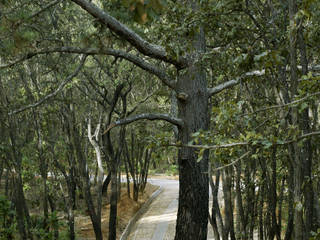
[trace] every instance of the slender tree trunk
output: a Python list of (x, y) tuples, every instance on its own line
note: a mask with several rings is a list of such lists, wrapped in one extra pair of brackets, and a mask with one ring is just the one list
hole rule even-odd
[(24, 188), (20, 185), (22, 184), (18, 176), (15, 180), (14, 203), (16, 208), (17, 220), (18, 228), (21, 240), (27, 240), (28, 238), (25, 225), (25, 220), (24, 207), (23, 209), (24, 204), (23, 202), (24, 200), (22, 199), (23, 197), (21, 193), (22, 188)]
[[(259, 200), (258, 207), (258, 213), (259, 229), (259, 233), (258, 231), (259, 236), (259, 240), (263, 240), (265, 239), (264, 236), (265, 236), (264, 231), (263, 211), (264, 199), (265, 188), (265, 184), (261, 184), (263, 185), (259, 187), (258, 202)], [(244, 239), (246, 239), (245, 237)]]
[(127, 186), (127, 194), (128, 198), (131, 198), (130, 183), (130, 179), (128, 165), (128, 159), (125, 158), (124, 161), (125, 168), (126, 174), (127, 184), (126, 182)]
[(214, 239), (216, 240), (220, 240), (220, 236), (218, 227), (217, 222), (217, 211), (220, 209), (217, 209), (218, 203), (218, 197), (219, 185), (220, 181), (219, 180), (220, 176), (219, 171), (217, 174), (215, 183), (214, 184), (211, 168), (211, 164), (209, 164), (209, 182), (212, 192), (212, 198), (211, 217), (209, 213), (209, 221), (213, 229), (214, 235)]
[[(58, 240), (59, 238), (59, 223), (57, 218), (55, 218), (52, 224), (53, 225), (54, 239), (54, 240)], [(56, 205), (55, 201), (51, 195), (49, 193), (48, 197), (48, 201), (51, 209), (51, 213), (54, 214), (56, 214)]]
[[(288, 240), (292, 239), (292, 237), (294, 226), (294, 169), (292, 163), (291, 161), (290, 163), (290, 159), (288, 159), (289, 165), (289, 172), (287, 177), (288, 199), (288, 211), (287, 215), (288, 215), (286, 231), (284, 240)], [(292, 148), (293, 147), (289, 147), (289, 153)]]
[[(304, 157), (302, 153), (300, 148), (297, 143), (293, 143), (294, 175), (294, 202), (295, 206), (294, 217), (294, 236), (295, 240), (305, 240), (305, 229), (303, 219), (303, 193), (302, 189), (303, 181), (303, 165)], [(297, 9), (297, 5), (296, 0), (289, 0), (289, 8), (290, 30), (289, 38), (290, 44), (290, 83), (291, 81), (290, 89), (291, 97), (293, 100), (298, 93), (298, 80), (297, 57), (297, 53), (296, 44), (298, 39), (297, 36), (298, 29), (299, 19), (296, 18)], [(293, 126), (298, 130), (299, 128), (298, 124), (299, 122), (299, 118), (298, 109), (295, 107), (291, 109), (292, 121)]]
[(1, 160), (0, 167), (0, 188), (2, 184), (2, 177), (4, 170), (4, 162), (6, 161)]
[(111, 173), (110, 170), (106, 178), (103, 183), (102, 190), (102, 194), (103, 194), (107, 193), (108, 187), (110, 183), (111, 179)]
[[(116, 238), (116, 229), (117, 209), (117, 202), (118, 194), (117, 167), (115, 162), (112, 164), (111, 175), (111, 194), (110, 207), (109, 226), (109, 240), (115, 240)], [(116, 159), (112, 161), (118, 161)]]
[(237, 216), (237, 225), (239, 226), (237, 230), (241, 237), (240, 239), (247, 239), (247, 233), (246, 229), (247, 224), (244, 212), (243, 204), (242, 200), (241, 185), (241, 163), (240, 161), (237, 165), (236, 163), (236, 196)]
[[(318, 230), (314, 227), (316, 219), (314, 219), (313, 208), (314, 196), (312, 176), (312, 159), (313, 153), (311, 143), (311, 139), (307, 138), (303, 143), (301, 153), (301, 158), (303, 169), (303, 177), (304, 181), (303, 186), (304, 186), (303, 191), (305, 207), (304, 215), (305, 223), (305, 232), (306, 234), (305, 239), (310, 239), (310, 233), (312, 230), (314, 231)], [(300, 51), (301, 58), (302, 72), (303, 76), (308, 74), (308, 65), (306, 45), (304, 40), (303, 31), (302, 27), (300, 27), (298, 33), (298, 43)], [(299, 117), (299, 126), (303, 134), (306, 134), (311, 132), (309, 113), (309, 106), (302, 111)]]

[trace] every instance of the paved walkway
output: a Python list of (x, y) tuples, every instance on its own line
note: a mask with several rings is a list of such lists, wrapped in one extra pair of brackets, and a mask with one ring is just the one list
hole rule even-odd
[[(150, 178), (149, 182), (154, 185), (158, 185), (162, 187), (163, 191), (152, 203), (147, 211), (137, 222), (129, 235), (128, 240), (174, 240), (176, 219), (178, 204), (178, 198), (179, 184), (177, 180), (151, 179)], [(213, 235), (210, 224), (208, 227), (208, 239), (213, 240)]]

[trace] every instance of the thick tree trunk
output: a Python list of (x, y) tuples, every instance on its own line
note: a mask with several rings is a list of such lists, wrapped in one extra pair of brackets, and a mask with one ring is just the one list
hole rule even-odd
[[(179, 150), (178, 156), (179, 170), (179, 199), (177, 219), (175, 240), (207, 240), (208, 211), (209, 190), (208, 183), (208, 152), (204, 153), (201, 160), (198, 160), (199, 156), (198, 152), (190, 148), (184, 147)], [(178, 140), (183, 144), (188, 144), (191, 140), (191, 134), (201, 130), (208, 130), (208, 98), (206, 77), (205, 72), (200, 65), (195, 63), (197, 55), (205, 49), (204, 32), (201, 29), (194, 42), (194, 47), (196, 51), (193, 56), (190, 56), (190, 65), (183, 74), (179, 74), (177, 85), (177, 93), (179, 117), (184, 121), (185, 125), (179, 129)]]

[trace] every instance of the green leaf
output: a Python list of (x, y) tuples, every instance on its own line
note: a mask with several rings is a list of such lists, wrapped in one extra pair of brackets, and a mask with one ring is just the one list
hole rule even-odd
[(267, 56), (269, 53), (269, 51), (265, 51), (261, 53), (262, 54), (256, 55), (254, 57), (254, 61), (259, 61), (263, 58)]

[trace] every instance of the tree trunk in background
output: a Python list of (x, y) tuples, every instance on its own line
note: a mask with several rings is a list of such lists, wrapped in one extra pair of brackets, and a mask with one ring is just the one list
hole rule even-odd
[(242, 197), (241, 188), (241, 162), (240, 162), (235, 165), (236, 167), (236, 181), (235, 179), (236, 184), (235, 189), (236, 187), (236, 195), (237, 223), (238, 227), (237, 232), (240, 233), (241, 237), (240, 239), (247, 239), (247, 233), (246, 229), (247, 223), (244, 212)]
[(219, 227), (218, 229), (217, 219), (217, 215), (220, 214), (221, 216), (218, 201), (218, 195), (220, 179), (220, 173), (221, 172), (217, 171), (215, 184), (214, 182), (211, 169), (211, 165), (209, 162), (209, 182), (212, 192), (212, 198), (211, 217), (209, 213), (209, 219), (211, 226), (212, 226), (215, 240), (220, 240)]
[(108, 187), (110, 183), (111, 179), (111, 173), (110, 170), (106, 178), (103, 183), (102, 190), (102, 194), (103, 194), (107, 193)]
[(23, 204), (24, 204), (23, 201), (21, 191), (22, 187), (21, 184), (22, 184), (20, 180), (19, 179), (17, 179), (21, 177), (19, 175), (18, 178), (16, 178), (14, 182), (15, 182), (14, 200), (15, 208), (16, 206), (17, 223), (20, 236), (20, 239), (22, 240), (26, 240), (28, 239), (25, 225), (25, 218)]
[[(287, 178), (288, 192), (288, 209), (287, 213), (288, 217), (287, 219), (285, 236), (284, 240), (288, 240), (292, 239), (294, 218), (294, 191), (293, 193), (294, 185), (294, 172), (293, 165), (291, 159), (288, 159), (288, 163), (289, 167), (288, 168), (289, 170)], [(290, 150), (293, 147), (289, 147), (289, 152)]]
[(228, 240), (230, 236), (230, 240), (235, 240), (234, 227), (233, 215), (232, 198), (232, 193), (231, 195), (232, 187), (232, 168), (229, 167), (224, 170), (223, 171), (222, 176), (223, 196), (224, 200), (225, 214), (224, 229), (222, 237), (223, 240)]
[(11, 143), (11, 157), (14, 164), (15, 171), (16, 176), (13, 176), (14, 195), (13, 197), (17, 215), (17, 220), (18, 228), (21, 239), (33, 239), (31, 231), (31, 222), (28, 208), (25, 197), (23, 188), (22, 173), (22, 158), (21, 153), (19, 147), (16, 142), (17, 140), (16, 134), (13, 125), (15, 123), (14, 119), (9, 119), (9, 135)]
[(130, 178), (129, 174), (128, 163), (125, 157), (124, 156), (124, 161), (126, 176), (127, 182), (126, 180), (127, 190), (127, 194), (128, 198), (131, 198), (130, 183)]
[[(305, 239), (309, 239), (311, 230), (316, 232), (317, 228), (316, 223), (317, 221), (313, 213), (314, 211), (313, 207), (314, 203), (314, 196), (312, 174), (312, 160), (313, 152), (311, 144), (311, 139), (309, 138), (302, 142), (301, 157), (303, 169), (303, 177), (304, 181), (303, 186), (304, 201), (305, 205), (304, 208), (305, 232), (306, 234)], [(298, 42), (301, 58), (302, 71), (302, 75), (308, 75), (308, 65), (306, 45), (304, 39), (302, 26), (298, 30)], [(299, 127), (303, 135), (311, 132), (309, 113), (309, 107), (306, 107), (299, 115)]]
[[(298, 142), (292, 143), (293, 147), (294, 173), (294, 203), (295, 207), (294, 214), (294, 240), (305, 240), (306, 234), (306, 230), (303, 219), (303, 211), (304, 207), (303, 200), (303, 191), (302, 189), (304, 180), (303, 178), (304, 172), (305, 156), (303, 147), (298, 146)], [(297, 48), (298, 33), (298, 27), (300, 20), (296, 17), (297, 9), (297, 5), (296, 0), (289, 0), (289, 21), (290, 19), (289, 35), (290, 49), (289, 47), (290, 57), (290, 86), (291, 100), (294, 100), (298, 92), (298, 84), (297, 53)], [(292, 122), (293, 127), (299, 130), (299, 116), (297, 107), (293, 107), (291, 110)]]
[[(75, 111), (73, 104), (68, 105), (68, 123), (70, 128), (71, 136), (71, 143), (73, 146), (77, 160), (79, 165), (82, 185), (82, 189), (84, 194), (86, 203), (95, 234), (96, 240), (102, 240), (103, 238), (101, 227), (101, 218), (97, 214), (93, 203), (93, 199), (91, 193), (91, 187), (89, 174), (88, 170), (87, 161), (83, 147), (81, 143), (81, 137), (79, 128), (76, 124)], [(72, 94), (71, 90), (70, 92), (71, 96)]]
[(115, 240), (116, 238), (116, 228), (117, 212), (118, 190), (117, 171), (117, 165), (116, 163), (117, 159), (114, 159), (111, 168), (111, 192), (110, 207), (109, 226), (109, 240)]
[[(54, 216), (56, 216), (52, 223), (52, 227), (53, 229), (52, 228), (54, 235), (53, 233), (53, 238), (54, 240), (58, 240), (59, 238), (59, 222), (56, 215)], [(52, 195), (49, 194), (48, 196), (48, 200), (51, 210), (51, 214), (56, 214), (56, 204), (54, 199)]]
[(276, 155), (277, 149), (275, 146), (272, 150), (271, 163), (271, 172), (272, 170), (271, 177), (270, 186), (269, 199), (268, 208), (270, 209), (271, 219), (271, 227), (269, 235), (269, 240), (273, 240), (276, 235), (279, 240), (281, 232), (280, 234), (281, 229), (278, 224), (277, 219), (277, 214), (276, 212), (278, 199), (277, 198), (277, 162)]

